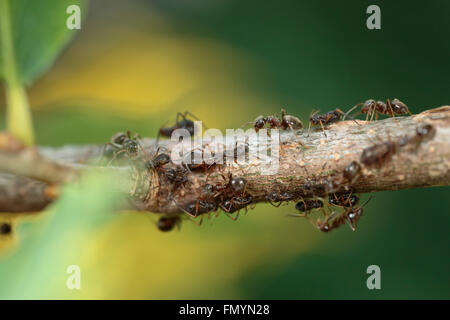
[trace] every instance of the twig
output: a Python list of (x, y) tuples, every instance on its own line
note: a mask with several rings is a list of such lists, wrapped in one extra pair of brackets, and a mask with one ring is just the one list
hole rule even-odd
[[(445, 106), (408, 117), (397, 117), (398, 122), (391, 118), (373, 122), (357, 121), (343, 121), (326, 127), (326, 137), (320, 128), (307, 137), (306, 133), (297, 135), (288, 131), (281, 134), (281, 153), (279, 169), (275, 174), (267, 175), (261, 174), (261, 165), (253, 163), (210, 170), (207, 182), (211, 184), (224, 183), (221, 173), (227, 176), (229, 172), (234, 176), (241, 176), (247, 181), (246, 191), (252, 198), (254, 203), (267, 201), (267, 195), (273, 191), (281, 193), (285, 191), (295, 194), (296, 199), (326, 195), (325, 181), (339, 176), (344, 168), (352, 161), (359, 161), (363, 150), (377, 143), (388, 141), (397, 141), (400, 137), (413, 135), (420, 124), (429, 123), (437, 130), (432, 139), (414, 148), (404, 148), (379, 168), (369, 168), (363, 166), (362, 175), (352, 183), (345, 184), (340, 191), (348, 190), (357, 193), (450, 185), (450, 106)], [(27, 151), (11, 154), (0, 152), (0, 171), (21, 175), (52, 183), (61, 183), (73, 181), (80, 169), (93, 167), (88, 160), (98, 159), (103, 146), (91, 146), (68, 146), (61, 148), (39, 148), (41, 156)], [(177, 213), (188, 204), (204, 198), (204, 187), (207, 177), (205, 172), (201, 171), (187, 174), (188, 182), (174, 190), (173, 186), (164, 179), (163, 173), (152, 172), (146, 176), (148, 182), (145, 202), (135, 201), (136, 209), (162, 213)], [(39, 191), (43, 184), (36, 184), (29, 187), (26, 196), (10, 196), (23, 194), (23, 178), (16, 177), (13, 185), (10, 175), (0, 174), (0, 211), (10, 211), (15, 208), (22, 207), (18, 204), (31, 194), (40, 199), (26, 206), (25, 211), (41, 210), (44, 204), (50, 201)], [(154, 140), (146, 139), (145, 144), (147, 150), (153, 147)], [(10, 197), (5, 197), (1, 195), (7, 186)], [(174, 145), (165, 142), (169, 150)], [(111, 167), (107, 170), (116, 170), (120, 168)]]

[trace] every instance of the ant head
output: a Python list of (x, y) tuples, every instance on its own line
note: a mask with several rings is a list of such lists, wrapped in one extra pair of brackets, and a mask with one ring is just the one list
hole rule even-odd
[(138, 154), (139, 147), (137, 141), (131, 139), (127, 139), (123, 142), (123, 146), (126, 150), (127, 154), (131, 157), (136, 157)]
[(262, 129), (264, 127), (265, 123), (265, 118), (263, 116), (259, 116), (259, 117), (255, 119), (254, 125), (255, 129)]
[(199, 203), (198, 205), (195, 201), (190, 203), (185, 207), (185, 211), (197, 217), (199, 209), (198, 211), (197, 208), (200, 209)]
[(166, 232), (171, 231), (174, 227), (179, 221), (179, 218), (177, 217), (161, 217), (158, 222), (157, 225), (158, 229), (161, 231)]
[(231, 187), (235, 192), (239, 192), (244, 190), (246, 184), (246, 180), (240, 177), (236, 177), (238, 178), (232, 178), (230, 182)]
[(296, 210), (303, 212), (305, 212), (307, 210), (307, 206), (305, 201), (299, 201), (295, 206)]
[(323, 222), (325, 223), (320, 223), (319, 228), (322, 232), (329, 232), (331, 229), (328, 223), (329, 222)]
[(373, 107), (376, 103), (375, 100), (371, 99), (367, 100), (364, 103), (363, 107), (369, 108)]
[(406, 114), (408, 112), (408, 108), (407, 108), (406, 104), (405, 104), (396, 98), (392, 100), (392, 104), (396, 107), (397, 111), (397, 113), (402, 114)]
[(127, 134), (123, 133), (124, 132), (121, 132), (114, 134), (111, 139), (112, 142), (119, 145), (122, 145), (127, 138)]

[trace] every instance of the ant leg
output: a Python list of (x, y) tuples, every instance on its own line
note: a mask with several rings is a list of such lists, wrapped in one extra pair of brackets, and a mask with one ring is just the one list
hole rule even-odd
[(278, 204), (275, 203), (269, 200), (268, 202), (273, 206), (277, 208), (278, 207), (281, 205), (281, 201), (279, 202), (278, 203)]
[(362, 103), (360, 103), (356, 105), (347, 111), (344, 115), (342, 120), (344, 121), (348, 114), (350, 114), (353, 110), (362, 105), (364, 104)]
[(311, 121), (309, 122), (308, 133), (308, 138), (310, 135), (311, 125)]
[(370, 113), (372, 112), (372, 108), (369, 108), (369, 110), (367, 112), (365, 121), (368, 121)]
[(227, 217), (234, 221), (238, 221), (237, 220), (239, 217), (239, 210), (234, 218), (230, 213), (226, 212), (225, 213)]
[(187, 211), (183, 208), (180, 206), (179, 205), (175, 200), (174, 198), (170, 197), (170, 200), (172, 200), (178, 208), (179, 209), (190, 216), (190, 217), (195, 218), (198, 216), (196, 215), (194, 215)]
[(182, 119), (186, 119), (186, 114), (187, 110), (184, 114), (180, 112), (177, 112), (176, 119), (176, 125), (177, 127), (180, 121), (180, 116)]
[(108, 167), (109, 166), (117, 159), (117, 155), (118, 155), (125, 152), (127, 151), (123, 149), (121, 150), (120, 150), (114, 153), (114, 155), (112, 159), (108, 162), (106, 166)]
[(184, 120), (188, 115), (198, 121), (202, 121), (200, 119), (190, 112), (189, 111), (185, 111), (185, 113), (183, 115)]
[(307, 218), (309, 213), (310, 212), (306, 213), (306, 211), (304, 214), (296, 213), (290, 213), (286, 214), (286, 216), (293, 217), (300, 217)]
[(399, 126), (398, 120), (396, 119), (395, 114), (393, 110), (392, 105), (390, 100), (386, 101), (389, 103), (387, 104), (391, 112), (392, 116), (396, 122), (397, 126)]
[(200, 221), (198, 222), (191, 218), (187, 219), (197, 225), (199, 228), (202, 224), (203, 220), (203, 214), (200, 218)]
[(321, 120), (319, 120), (319, 122), (322, 128), (323, 134), (324, 132), (325, 137), (327, 137), (326, 132), (325, 134), (325, 129)]
[(375, 107), (372, 111), (370, 119), (370, 122), (373, 120), (374, 116), (377, 112), (376, 108)]
[(97, 165), (100, 165), (104, 157), (105, 157), (106, 147), (109, 145), (113, 147), (115, 146), (112, 143), (108, 142), (106, 143), (105, 143), (102, 149), (102, 151), (98, 162)]
[[(306, 148), (306, 146), (301, 140), (294, 129), (293, 129), (292, 125), (289, 124), (289, 127), (290, 129), (293, 133), (297, 139), (297, 140), (300, 144), (302, 146)], [(279, 135), (280, 144), (281, 146), (281, 138)]]
[[(340, 114), (344, 116), (342, 120), (343, 122), (344, 120), (346, 115), (341, 109), (337, 108), (336, 107), (336, 111), (340, 113)], [(359, 122), (358, 122), (354, 119), (355, 118), (350, 116), (348, 117), (358, 125), (360, 125)]]

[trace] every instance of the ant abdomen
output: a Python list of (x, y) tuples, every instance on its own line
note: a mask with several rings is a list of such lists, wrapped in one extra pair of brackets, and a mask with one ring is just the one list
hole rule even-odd
[(314, 209), (322, 208), (323, 207), (323, 203), (321, 200), (317, 199), (312, 199), (310, 200), (303, 200), (298, 202), (295, 207), (298, 211), (304, 212), (308, 212)]
[(199, 200), (188, 204), (185, 208), (186, 212), (195, 217), (196, 216), (207, 213), (213, 211), (217, 209), (217, 205), (215, 204), (217, 203)]
[(220, 206), (225, 212), (229, 213), (233, 213), (248, 206), (253, 201), (253, 197), (249, 195), (245, 195), (247, 196), (238, 197), (234, 197), (230, 199), (225, 199), (220, 205)]

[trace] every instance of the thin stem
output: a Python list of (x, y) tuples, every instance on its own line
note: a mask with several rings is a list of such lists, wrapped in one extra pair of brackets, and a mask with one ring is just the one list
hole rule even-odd
[(34, 145), (34, 134), (31, 115), (27, 97), (25, 90), (20, 80), (15, 59), (14, 46), (12, 34), (12, 26), (10, 12), (10, 5), (9, 0), (0, 0), (0, 33), (1, 45), (0, 50), (2, 61), (4, 79), (6, 83), (7, 111), (7, 128), (9, 132), (21, 140), (26, 145)]

